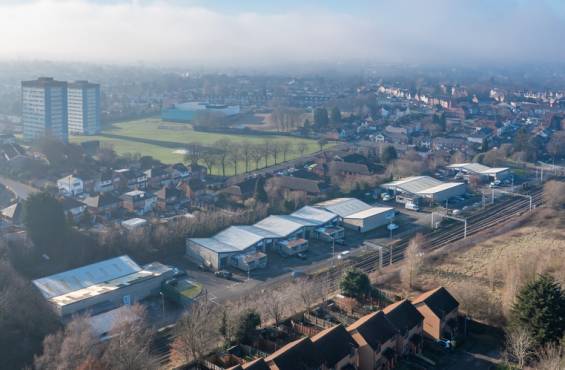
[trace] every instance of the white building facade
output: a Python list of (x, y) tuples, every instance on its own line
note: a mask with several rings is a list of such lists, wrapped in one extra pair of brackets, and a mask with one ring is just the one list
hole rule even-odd
[(94, 135), (100, 131), (100, 85), (86, 81), (76, 81), (68, 84), (68, 119), (69, 133), (73, 135)]
[(23, 81), (21, 85), (22, 116), (23, 132), (24, 140), (31, 141), (44, 137), (51, 137), (64, 142), (68, 141), (67, 87), (67, 83), (62, 81), (57, 81), (52, 78), (44, 77), (31, 81)]

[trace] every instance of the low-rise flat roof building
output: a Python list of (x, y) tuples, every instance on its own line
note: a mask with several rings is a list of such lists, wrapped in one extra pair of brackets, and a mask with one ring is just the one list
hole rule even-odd
[(427, 199), (432, 202), (441, 202), (449, 199), (453, 197), (462, 195), (466, 193), (466, 184), (461, 182), (444, 182), (428, 176), (413, 176), (386, 183), (380, 186), (383, 188), (392, 191), (396, 195), (401, 194), (409, 197), (413, 200), (420, 198)]
[(395, 215), (393, 207), (374, 207), (355, 198), (337, 198), (316, 204), (316, 207), (320, 208), (337, 215), (341, 220), (344, 227), (362, 232), (367, 232), (390, 223), (391, 223)]
[(456, 164), (452, 164), (445, 167), (450, 170), (459, 172), (465, 175), (472, 175), (482, 177), (486, 177), (492, 180), (502, 180), (511, 176), (510, 168), (504, 167), (493, 168), (483, 165), (479, 163), (460, 163)]
[(152, 263), (141, 267), (128, 256), (124, 255), (35, 280), (33, 282), (48, 302), (53, 305), (57, 313), (61, 316), (66, 316), (87, 311), (94, 314), (118, 307), (125, 304), (129, 305), (159, 292), (162, 281), (173, 276), (173, 270), (169, 267), (157, 262)]

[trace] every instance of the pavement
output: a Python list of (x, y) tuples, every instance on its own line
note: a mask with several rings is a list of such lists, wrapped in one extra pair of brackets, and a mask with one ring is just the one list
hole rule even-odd
[(23, 183), (4, 177), (0, 176), (0, 184), (4, 185), (7, 188), (11, 191), (20, 199), (26, 200), (30, 193), (31, 194), (40, 191), (33, 187)]

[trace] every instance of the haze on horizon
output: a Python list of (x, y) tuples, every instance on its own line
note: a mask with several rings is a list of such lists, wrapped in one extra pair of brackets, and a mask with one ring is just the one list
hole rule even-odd
[(565, 33), (565, 4), (558, 0), (517, 0), (479, 1), (449, 0), (351, 1), (313, 0), (305, 3), (295, 0), (283, 2), (210, 0), (206, 1), (170, 0), (0, 0), (0, 60), (42, 60), (128, 64), (141, 62), (163, 66), (204, 65), (219, 67), (258, 67), (326, 63), (363, 63), (370, 62), (393, 63), (513, 63), (564, 62), (565, 54), (562, 38)]

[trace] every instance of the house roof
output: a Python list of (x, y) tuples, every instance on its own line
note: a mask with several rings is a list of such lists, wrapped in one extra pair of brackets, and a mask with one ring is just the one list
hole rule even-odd
[(310, 194), (319, 194), (320, 190), (317, 181), (294, 177), (286, 176), (280, 176), (272, 179), (275, 183), (277, 185), (284, 188), (295, 191), (304, 191)]
[(353, 214), (372, 208), (370, 205), (355, 198), (337, 198), (330, 200), (319, 203), (314, 206), (325, 209), (328, 211), (340, 216), (341, 217), (346, 217)]
[(282, 370), (305, 370), (315, 368), (319, 368), (321, 364), (320, 356), (316, 348), (308, 337), (305, 337), (296, 341), (289, 343), (266, 358), (266, 362), (270, 364), (271, 369)]
[(4, 218), (15, 221), (20, 219), (23, 215), (23, 205), (21, 202), (17, 202), (1, 210), (0, 213)]
[(73, 198), (69, 197), (63, 197), (60, 201), (62, 205), (64, 210), (67, 211), (81, 207), (85, 207), (85, 204)]
[(329, 368), (333, 368), (337, 363), (351, 354), (353, 348), (358, 348), (359, 346), (345, 328), (341, 324), (330, 328), (326, 329), (312, 337), (311, 340), (320, 355), (321, 361)]
[(110, 193), (102, 193), (102, 194), (95, 196), (91, 197), (87, 197), (83, 202), (85, 204), (90, 207), (95, 208), (104, 207), (106, 206), (115, 204), (121, 201), (120, 199)]
[(294, 217), (304, 219), (316, 224), (321, 225), (331, 221), (337, 217), (337, 215), (326, 210), (310, 206), (305, 206), (290, 214)]
[(364, 316), (352, 324), (347, 329), (350, 333), (356, 330), (369, 346), (375, 350), (379, 349), (381, 345), (393, 338), (398, 332), (394, 325), (390, 322), (382, 311), (377, 311)]
[(357, 174), (362, 175), (369, 175), (370, 173), (366, 164), (354, 163), (338, 161), (332, 161), (330, 164), (330, 172), (336, 174), (342, 173), (344, 172)]
[(437, 288), (423, 293), (414, 299), (412, 303), (417, 307), (423, 304), (429, 307), (436, 316), (440, 318), (451, 312), (459, 307), (458, 301), (443, 287), (439, 287)]
[(416, 308), (410, 301), (405, 299), (390, 305), (384, 308), (383, 311), (389, 321), (402, 333), (407, 331), (422, 323), (424, 318)]

